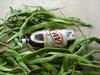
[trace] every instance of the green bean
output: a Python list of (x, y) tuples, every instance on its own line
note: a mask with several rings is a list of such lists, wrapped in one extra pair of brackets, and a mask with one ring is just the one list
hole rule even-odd
[(74, 71), (76, 70), (72, 71), (71, 75), (84, 75), (79, 71)]
[(8, 63), (14, 66), (19, 66), (19, 65), (16, 60), (7, 53), (4, 52), (3, 54), (5, 58), (5, 59), (7, 62)]
[(18, 46), (22, 48), (23, 46), (21, 42), (20, 42), (18, 38), (13, 39), (15, 40), (15, 41), (18, 45)]
[(28, 73), (30, 71), (27, 66), (26, 66), (24, 62), (21, 61), (21, 57), (16, 51), (12, 50), (7, 50), (7, 51), (10, 55), (16, 59), (20, 66), (22, 66)]
[(100, 53), (100, 50), (93, 50), (88, 53), (89, 54), (84, 55), (85, 58), (90, 56), (91, 55), (95, 53)]
[(0, 75), (13, 75), (15, 74), (7, 73), (6, 73), (2, 71), (0, 71)]
[(67, 54), (56, 52), (52, 52), (48, 53), (53, 55), (48, 57), (35, 59), (32, 61), (26, 63), (30, 64), (34, 64), (43, 62), (47, 62), (59, 57), (64, 57), (64, 55), (66, 59), (72, 60), (77, 63), (78, 62), (80, 61), (85, 63), (89, 63), (91, 62), (83, 57), (77, 56), (79, 55), (71, 54)]
[(11, 20), (12, 17), (16, 17), (16, 14), (19, 18), (19, 16), (23, 17), (24, 16), (28, 17), (33, 13), (23, 12), (22, 13), (18, 13), (13, 15), (8, 18), (8, 22), (10, 18)]
[(25, 69), (28, 74), (30, 71), (30, 70), (27, 65), (23, 62), (19, 62), (20, 66)]
[(47, 29), (48, 27), (48, 29), (52, 28), (50, 29), (55, 28), (64, 28), (65, 26), (65, 25), (57, 23), (57, 22), (52, 21), (50, 22), (45, 22), (32, 26), (24, 31), (23, 34), (30, 34), (30, 33), (40, 29)]
[(100, 75), (100, 72), (88, 71), (81, 71), (82, 75)]
[[(66, 21), (59, 19), (55, 19), (51, 18), (51, 22), (52, 21), (59, 23), (64, 24), (67, 26), (65, 27), (70, 26), (76, 26), (76, 23), (68, 21)], [(84, 26), (80, 24), (79, 24), (79, 26)]]
[(29, 17), (28, 17), (21, 27), (19, 33), (20, 31), (19, 36), (20, 39), (23, 35), (23, 30), (26, 26), (27, 22), (33, 17), (34, 13)]
[(80, 48), (76, 53), (75, 51), (75, 54), (79, 54), (83, 51), (87, 49), (86, 48), (91, 42), (92, 41), (88, 40), (84, 42), (83, 42)]
[(47, 72), (43, 71), (39, 73), (43, 74), (41, 75), (51, 75)]
[(8, 72), (13, 70), (14, 69), (10, 69), (0, 65), (0, 70), (3, 71), (8, 71)]
[(0, 66), (0, 70), (10, 72), (11, 73), (12, 72), (13, 74), (15, 70), (15, 72), (18, 71), (23, 71), (24, 73), (22, 74), (27, 75), (26, 71), (22, 68), (21, 67), (19, 64), (20, 63), (16, 63), (18, 62), (12, 57), (8, 54), (7, 53), (5, 54), (4, 52), (3, 54), (6, 58), (5, 59), (7, 62), (7, 64), (11, 63), (9, 64), (13, 66), (13, 64), (15, 68), (10, 68), (12, 69), (7, 68), (9, 67), (8, 65), (6, 69), (6, 67), (2, 66)]
[(11, 72), (17, 69), (18, 69), (18, 67), (13, 69), (8, 68), (1, 65), (0, 66), (0, 71)]
[(18, 61), (21, 61), (21, 57), (16, 51), (12, 50), (8, 49), (10, 50), (6, 50), (6, 52), (7, 52)]
[(72, 51), (70, 52), (74, 52), (75, 49), (81, 46), (79, 45), (84, 41), (85, 41), (86, 38), (84, 37), (82, 37), (75, 40), (75, 41), (68, 49)]
[(95, 65), (91, 64), (87, 64), (79, 62), (79, 65), (90, 67), (91, 67), (95, 68), (100, 69), (100, 66)]
[(12, 50), (20, 50), (22, 48), (19, 46), (16, 46), (12, 47)]
[(21, 67), (22, 66), (27, 72), (31, 72), (30, 71), (24, 62), (23, 62), (21, 57), (16, 51), (12, 50), (7, 50), (7, 52), (17, 60)]
[(32, 51), (27, 51), (22, 53), (19, 55), (24, 56), (32, 53)]
[(34, 59), (33, 61), (28, 61), (27, 64), (31, 64), (29, 65), (41, 63), (48, 62), (56, 58), (61, 57), (59, 56), (54, 55), (54, 56), (47, 57), (43, 58)]
[[(42, 65), (46, 68), (48, 68), (46, 69), (52, 73), (52, 75), (58, 75), (58, 72), (56, 68), (52, 65), (47, 62), (44, 62), (40, 64)], [(30, 65), (29, 63), (28, 65)], [(40, 57), (40, 56), (39, 55), (39, 57)]]
[(98, 61), (91, 61), (91, 63), (100, 65), (100, 62)]
[[(81, 46), (83, 46), (83, 43), (85, 47), (86, 46), (85, 42), (86, 44), (87, 42), (87, 46), (94, 41), (98, 40), (99, 43), (99, 39), (95, 37), (91, 37), (85, 38), (87, 37), (84, 37), (76, 39), (76, 41), (69, 47), (69, 51), (70, 49), (73, 53), (76, 47), (77, 48)], [(86, 48), (84, 47), (83, 47), (84, 49)], [(90, 39), (90, 43), (89, 41)]]
[(41, 69), (41, 67), (37, 65), (29, 65), (28, 63), (28, 65), (32, 70), (33, 71)]
[(63, 64), (60, 70), (59, 75), (65, 74), (64, 73), (64, 67)]
[(39, 9), (39, 11), (44, 12), (46, 12), (54, 17), (58, 17), (56, 16), (47, 9), (44, 9), (44, 8), (40, 6)]
[(51, 72), (52, 75), (58, 75), (58, 71), (57, 70), (52, 64), (45, 62), (41, 64), (46, 68), (47, 68), (48, 71)]
[(10, 47), (6, 44), (2, 42), (0, 42), (0, 45), (7, 47), (9, 49), (13, 49)]
[(92, 27), (92, 25), (88, 24), (87, 24), (83, 22), (78, 18), (74, 17), (66, 17), (68, 18), (64, 18), (63, 20), (71, 22), (78, 23), (83, 26), (88, 27)]
[(19, 33), (15, 33), (10, 39), (8, 39), (6, 43), (8, 43), (19, 36)]
[[(65, 70), (66, 67), (68, 69), (68, 66), (66, 66), (63, 64), (60, 70), (59, 75), (67, 75), (71, 73), (72, 71), (70, 68), (69, 70)], [(67, 63), (68, 61), (64, 62)], [(68, 65), (69, 64), (67, 64), (67, 65)]]
[(27, 55), (22, 58), (24, 60), (26, 60), (37, 55), (42, 54), (46, 52), (59, 52), (66, 53), (70, 53), (70, 50), (68, 50), (64, 48), (43, 48), (39, 50), (34, 52)]
[[(42, 65), (46, 68), (48, 68), (46, 69), (52, 73), (52, 75), (57, 75), (58, 73), (55, 67), (52, 65), (46, 62), (40, 64)], [(29, 63), (28, 65), (30, 65)]]
[(86, 38), (82, 41), (85, 41), (90, 40), (91, 42), (96, 41), (99, 45), (100, 43), (100, 39), (96, 37), (89, 37), (87, 38)]
[(0, 37), (0, 39), (6, 35), (8, 33), (3, 33)]
[(85, 51), (86, 47), (94, 41), (95, 41), (100, 44), (100, 39), (95, 37), (93, 37), (85, 39), (83, 43), (81, 43), (81, 48), (74, 54), (80, 54), (84, 49)]
[(4, 26), (1, 26), (0, 29), (0, 31), (4, 29)]
[(1, 36), (5, 33), (9, 31), (10, 30), (4, 30), (0, 32), (0, 36)]
[[(14, 74), (19, 75), (27, 75), (28, 74), (23, 68), (19, 67), (17, 68), (19, 69), (16, 69)], [(14, 71), (13, 70), (13, 72), (14, 72)], [(17, 71), (17, 72), (16, 73), (16, 71)]]
[(89, 38), (92, 42), (95, 41), (99, 44), (100, 44), (100, 39), (96, 37), (93, 37)]

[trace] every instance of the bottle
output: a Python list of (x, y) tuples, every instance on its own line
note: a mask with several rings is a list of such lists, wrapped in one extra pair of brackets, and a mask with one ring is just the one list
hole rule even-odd
[(55, 30), (45, 30), (37, 31), (32, 33), (29, 38), (24, 38), (22, 39), (22, 43), (27, 44), (29, 44), (34, 47), (41, 47), (39, 48), (46, 47), (66, 47), (68, 44), (69, 41), (70, 43), (74, 41), (75, 40), (74, 35), (74, 31), (73, 30), (61, 29), (57, 29)]

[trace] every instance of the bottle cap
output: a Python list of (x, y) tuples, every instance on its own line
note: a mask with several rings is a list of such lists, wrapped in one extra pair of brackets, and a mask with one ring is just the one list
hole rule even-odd
[(24, 38), (21, 40), (23, 44), (25, 44), (29, 42), (29, 39), (25, 38)]

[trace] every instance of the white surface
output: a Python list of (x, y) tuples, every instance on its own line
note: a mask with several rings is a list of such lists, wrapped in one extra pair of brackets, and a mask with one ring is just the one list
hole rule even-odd
[[(66, 6), (62, 11), (63, 14), (67, 16), (75, 16), (80, 18), (84, 21), (89, 23), (93, 25), (93, 29), (91, 30), (84, 29), (84, 33), (85, 33), (92, 36), (96, 36), (100, 37), (100, 9), (99, 11), (100, 7), (100, 0), (0, 0), (0, 18), (4, 18), (4, 17), (8, 11), (9, 10), (9, 6), (12, 6), (16, 8), (21, 8), (23, 4), (24, 5), (37, 6), (37, 5), (45, 7), (50, 9), (60, 7), (62, 7), (66, 5)], [(60, 12), (58, 11), (57, 12), (60, 16)]]

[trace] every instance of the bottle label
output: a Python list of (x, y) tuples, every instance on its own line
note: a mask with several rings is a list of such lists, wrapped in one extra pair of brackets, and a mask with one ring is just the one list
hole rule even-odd
[(61, 29), (63, 30), (56, 30), (48, 31), (48, 30), (44, 32), (44, 47), (65, 47), (67, 45), (67, 41), (75, 38), (73, 36), (74, 32), (71, 30)]
[(50, 33), (53, 40), (54, 40), (55, 44), (62, 45), (64, 40), (63, 39), (63, 38), (60, 32), (58, 31), (53, 31)]

